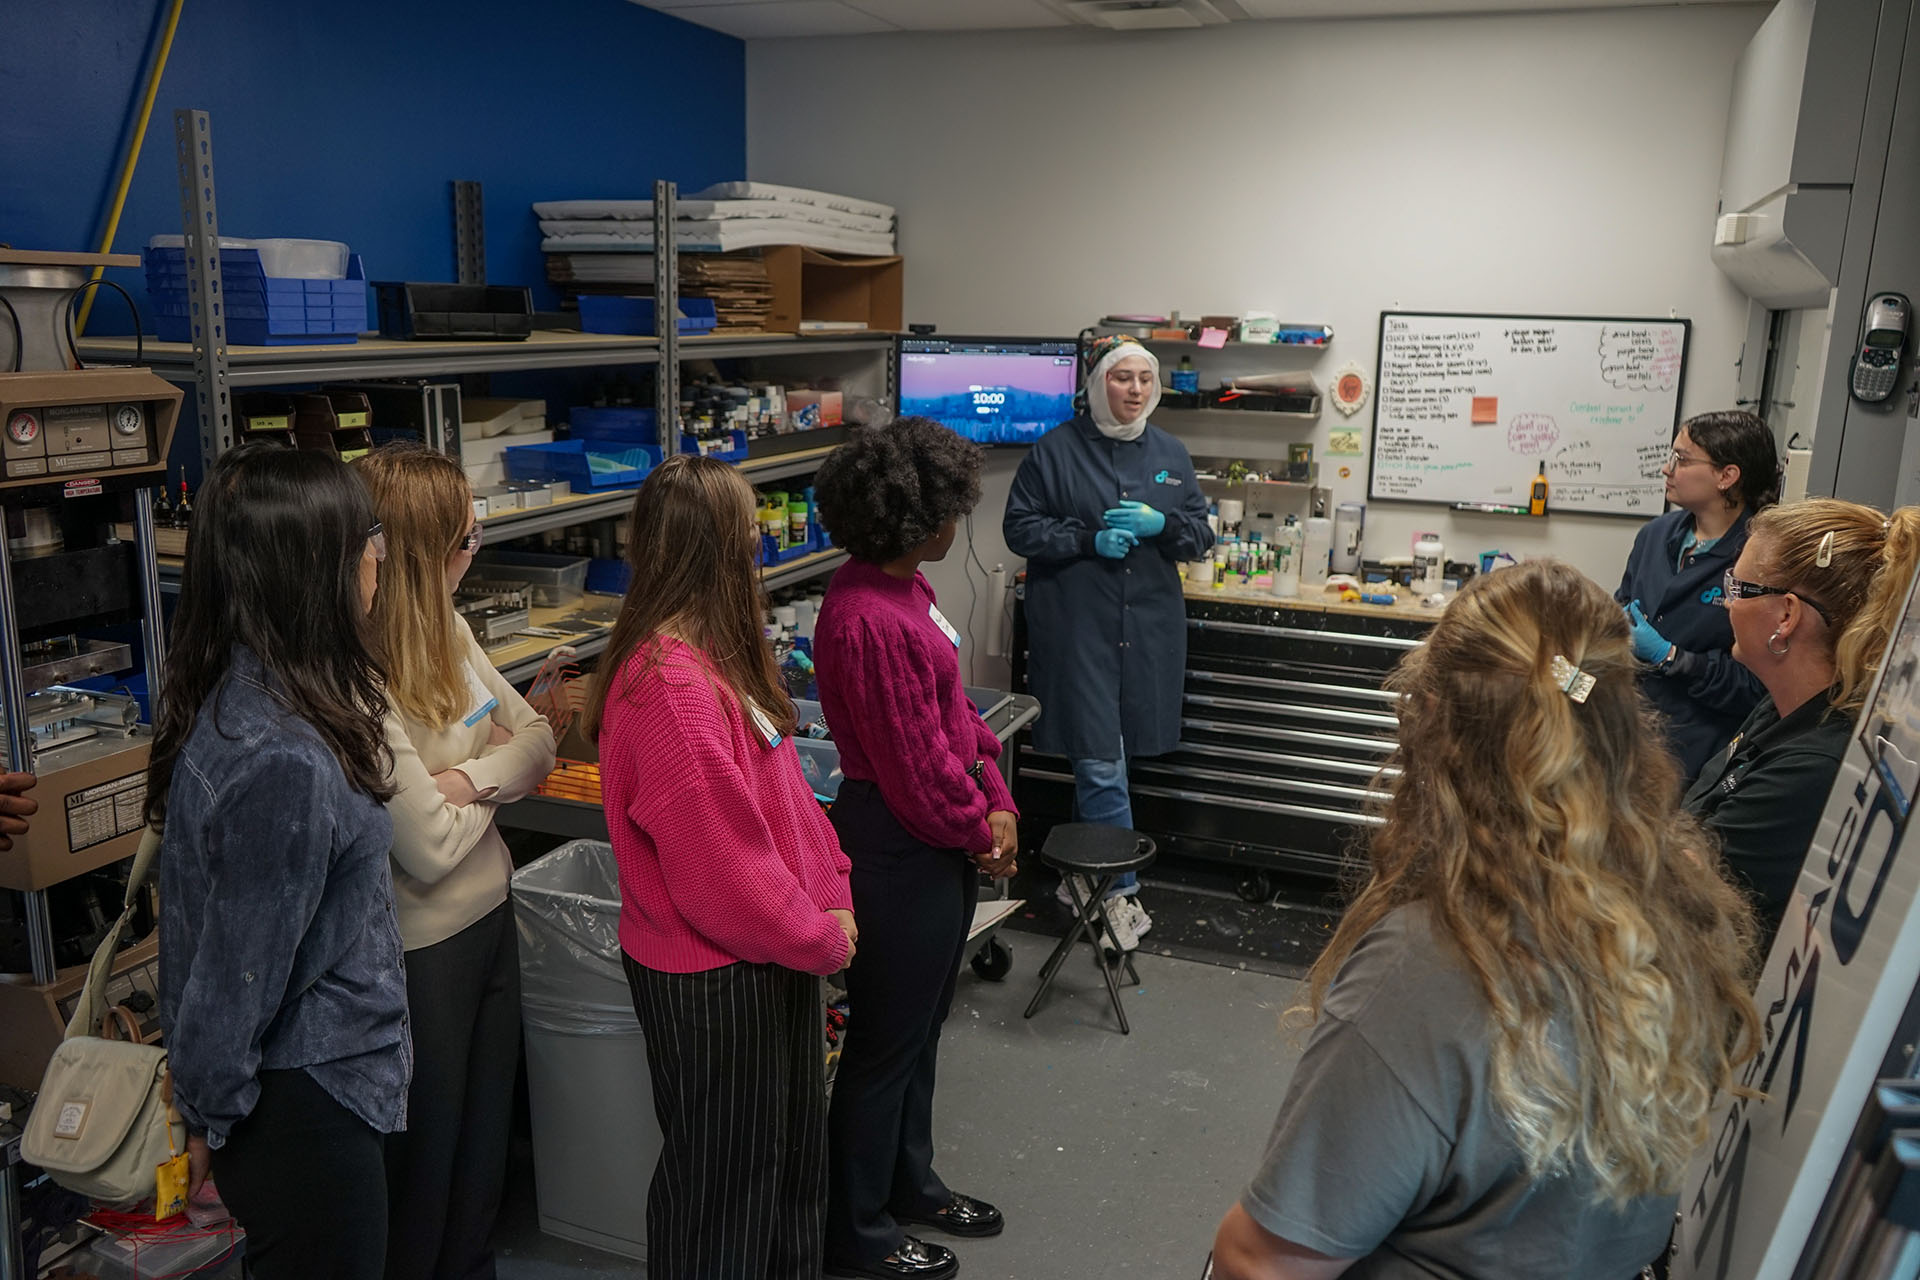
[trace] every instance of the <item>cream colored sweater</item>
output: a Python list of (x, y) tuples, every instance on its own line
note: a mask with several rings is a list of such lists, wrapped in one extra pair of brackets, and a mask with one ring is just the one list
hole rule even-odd
[[(495, 807), (523, 798), (553, 770), (556, 740), (549, 725), (500, 675), (462, 623), (467, 662), (472, 671), (469, 716), (492, 698), (497, 704), (489, 712), (435, 729), (391, 707), (384, 726), (393, 755), (397, 793), (388, 805), (394, 828), (392, 854), (395, 901), (404, 948), (413, 950), (439, 943), (467, 928), (506, 901), (512, 865), (507, 847), (494, 825)], [(454, 806), (442, 796), (432, 775), (458, 767), (484, 798), (466, 806)], [(497, 748), (488, 745), (491, 728), (497, 722), (514, 735)]]

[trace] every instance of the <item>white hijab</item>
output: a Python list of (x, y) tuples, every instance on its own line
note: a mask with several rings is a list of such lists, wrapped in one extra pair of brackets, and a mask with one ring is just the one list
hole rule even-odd
[[(1161, 400), (1160, 373), (1158, 358), (1143, 344), (1130, 341), (1115, 344), (1093, 367), (1084, 386), (1090, 415), (1098, 430), (1108, 438), (1123, 441), (1133, 441), (1141, 436), (1153, 411)], [(1117, 363), (1129, 357), (1140, 357), (1148, 362), (1153, 380), (1153, 388), (1148, 402), (1138, 418), (1129, 422), (1121, 422), (1114, 414), (1107, 391), (1106, 380), (1109, 370)]]

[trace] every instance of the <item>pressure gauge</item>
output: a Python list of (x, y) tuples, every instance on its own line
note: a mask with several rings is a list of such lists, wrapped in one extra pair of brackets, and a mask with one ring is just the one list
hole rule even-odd
[(26, 445), (33, 443), (39, 435), (41, 426), (40, 420), (34, 413), (22, 410), (14, 413), (9, 419), (7, 425), (8, 436), (15, 444)]
[(132, 436), (138, 434), (144, 426), (144, 413), (139, 405), (130, 403), (118, 406), (113, 412), (112, 420), (114, 429), (121, 436)]

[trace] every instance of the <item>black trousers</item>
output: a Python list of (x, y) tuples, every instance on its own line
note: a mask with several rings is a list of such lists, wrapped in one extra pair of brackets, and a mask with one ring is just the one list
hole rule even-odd
[(826, 1256), (835, 1262), (872, 1263), (900, 1247), (903, 1236), (894, 1213), (938, 1210), (952, 1195), (933, 1169), (932, 1121), (938, 1042), (953, 996), (978, 890), (977, 866), (962, 852), (924, 845), (899, 825), (870, 781), (844, 781), (833, 808), (832, 821), (852, 865), (851, 887), (859, 938), (847, 981), (850, 1014), (829, 1116), (829, 1183)]
[(825, 1192), (825, 1037), (819, 978), (773, 965), (739, 963), (700, 973), (676, 974), (652, 971), (623, 955), (635, 1010), (646, 1040), (649, 1072), (663, 1147), (646, 1202), (648, 1280), (818, 1280)]
[(520, 988), (516, 933), (510, 904), (503, 905), (444, 942), (406, 952), (406, 976), (414, 1055), (406, 1131), (389, 1136), (386, 1147), (389, 1224), (386, 1271), (387, 1280), (491, 1280), (496, 1273), (490, 1243), (505, 1178), (520, 1039)]
[(211, 1172), (222, 1198), (246, 1234), (246, 1265), (253, 1280), (372, 1280), (382, 1274), (388, 1213), (381, 1135), (339, 1103), (303, 1070), (267, 1070), (259, 1072), (260, 1095), (251, 1113), (234, 1128), (225, 1144), (211, 1153)]

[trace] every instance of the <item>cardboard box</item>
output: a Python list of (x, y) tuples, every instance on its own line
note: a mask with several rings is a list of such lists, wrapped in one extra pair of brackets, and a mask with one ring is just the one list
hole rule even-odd
[(786, 402), (792, 428), (796, 431), (811, 430), (842, 425), (844, 409), (844, 393), (839, 391), (792, 390), (786, 393)]
[(899, 256), (861, 258), (832, 255), (798, 246), (773, 246), (762, 251), (773, 296), (767, 327), (770, 332), (798, 333), (802, 321), (857, 322), (876, 332), (898, 332), (904, 328), (904, 259)]
[(142, 728), (129, 736), (124, 749), (43, 774), (33, 794), (40, 808), (26, 835), (13, 837), (12, 848), (0, 854), (0, 888), (28, 891), (46, 889), (84, 873), (134, 855), (144, 826), (144, 806), (151, 734)]

